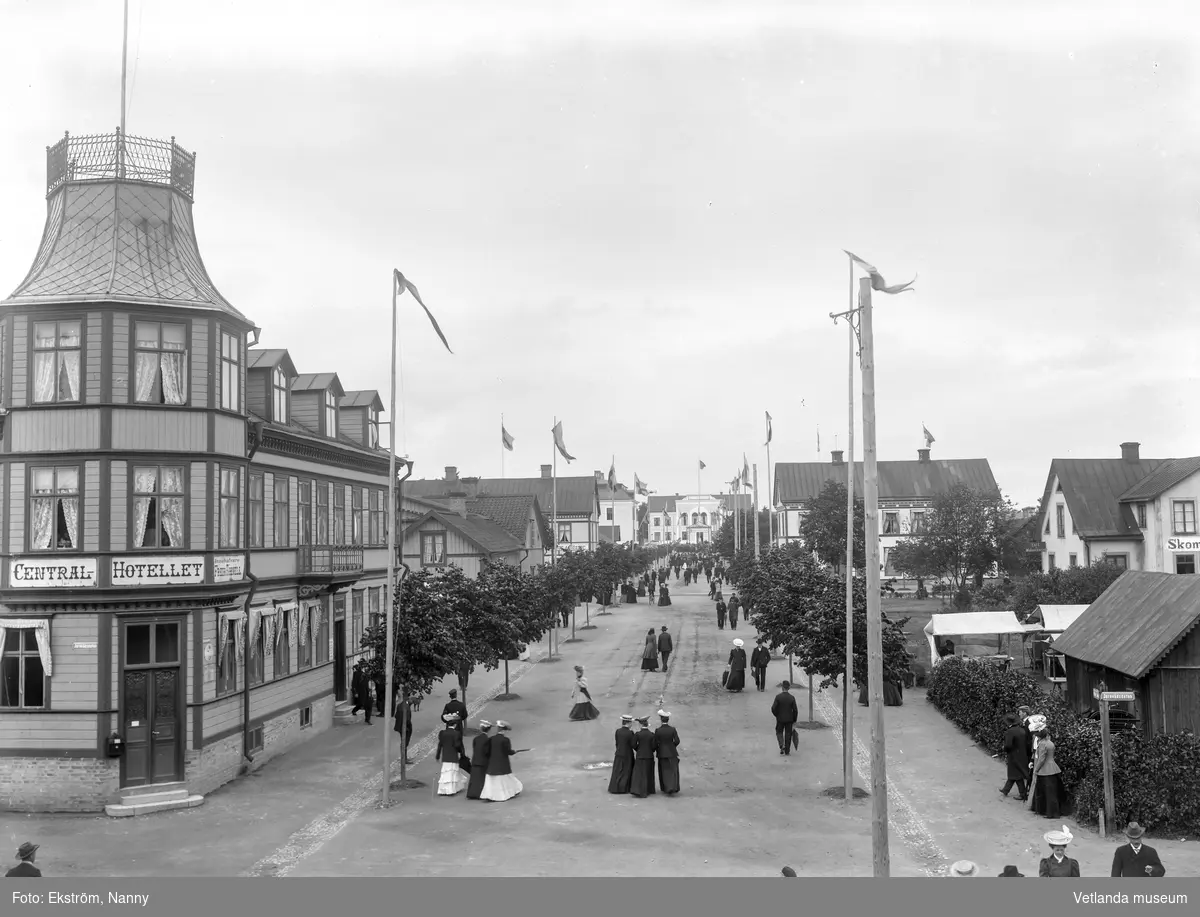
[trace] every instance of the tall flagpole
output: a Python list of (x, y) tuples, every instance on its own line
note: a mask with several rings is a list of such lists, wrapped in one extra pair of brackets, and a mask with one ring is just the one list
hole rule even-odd
[(775, 529), (773, 491), (773, 480), (771, 474), (770, 443), (771, 425), (768, 420), (768, 438), (766, 444), (767, 470), (767, 500), (769, 511), (769, 537), (768, 550), (775, 544)]
[(888, 811), (883, 704), (882, 618), (880, 588), (878, 479), (876, 447), (875, 388), (873, 343), (871, 278), (861, 278), (859, 284), (859, 296), (863, 389), (866, 550), (867, 630), (869, 709), (871, 724), (872, 837), (874, 877), (889, 877), (890, 861), (888, 846)]
[[(557, 526), (557, 443), (554, 443), (552, 455), (552, 513), (553, 523), (552, 556), (552, 566), (557, 564), (557, 548), (559, 537)], [(553, 658), (553, 628), (557, 625), (558, 617), (556, 616), (554, 622), (551, 626), (551, 633), (548, 633), (548, 658)], [(557, 418), (554, 417), (554, 428), (557, 428)]]
[(129, 3), (125, 0), (124, 6), (121, 78), (120, 136), (118, 140), (118, 178), (125, 178), (125, 148), (127, 97), (127, 62)]
[(391, 408), (389, 447), (389, 510), (386, 600), (385, 702), (384, 707), (387, 717), (383, 731), (383, 781), (382, 802), (385, 807), (390, 803), (390, 778), (391, 768), (390, 743), (394, 672), (394, 618), (396, 611), (395, 593), (396, 559), (396, 528), (398, 524), (396, 498), (396, 410), (397, 316), (398, 282), (393, 274), (392, 281), (392, 337), (390, 394)]
[(501, 456), (501, 478), (504, 479), (504, 452), (506, 451), (504, 435), (505, 435), (504, 418), (503, 412), (501, 416), (502, 422), (502, 433)]
[(758, 489), (757, 466), (756, 464), (752, 466), (753, 482), (753, 508), (752, 517), (754, 528), (754, 544), (755, 556), (756, 562), (760, 557), (760, 528), (757, 517), (758, 511)]
[(853, 800), (854, 773), (854, 723), (852, 690), (854, 665), (854, 612), (853, 589), (854, 547), (854, 483), (853, 476), (854, 454), (854, 378), (856, 337), (854, 322), (854, 265), (850, 261), (850, 306), (852, 311), (848, 316), (848, 401), (849, 405), (847, 479), (846, 610), (846, 653), (843, 706), (843, 749), (844, 797), (847, 804)]

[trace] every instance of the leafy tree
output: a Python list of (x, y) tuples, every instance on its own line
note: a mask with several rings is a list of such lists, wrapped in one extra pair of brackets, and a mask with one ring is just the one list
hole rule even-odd
[(1046, 573), (1038, 572), (1017, 583), (1012, 594), (1010, 607), (1024, 622), (1042, 604), (1087, 605), (1097, 600), (1125, 570), (1103, 559), (1089, 566), (1063, 569), (1057, 568)]
[[(734, 546), (734, 536), (735, 516), (738, 516), (737, 524), (741, 527), (743, 548), (749, 547), (752, 555), (754, 540), (754, 510), (744, 508), (739, 511), (728, 514), (712, 539), (712, 548), (720, 555), (728, 559), (733, 559), (735, 555)], [(757, 515), (761, 544), (763, 549), (770, 547), (770, 510), (762, 509)], [(689, 549), (693, 552), (699, 552), (701, 546), (685, 545), (679, 547)]]
[[(473, 664), (482, 664), (486, 670), (493, 670), (503, 663), (505, 667), (507, 692), (507, 665), (509, 660), (518, 656), (524, 643), (539, 640), (546, 629), (543, 615), (537, 605), (537, 595), (531, 595), (532, 577), (515, 566), (485, 559), (476, 580), (477, 600), (464, 617), (464, 623), (467, 628), (466, 641), (471, 648)], [(467, 700), (464, 686), (463, 702)], [(534, 621), (540, 626), (531, 627)]]
[[(827, 481), (818, 495), (807, 507), (800, 523), (800, 533), (804, 542), (820, 560), (843, 571), (845, 566), (847, 523), (847, 490), (845, 484), (835, 481)], [(865, 538), (865, 506), (861, 497), (856, 494), (854, 505), (854, 566), (856, 570), (865, 570), (866, 563)]]
[(998, 494), (977, 491), (960, 482), (936, 497), (928, 516), (926, 529), (903, 540), (897, 547), (901, 560), (909, 570), (920, 570), (923, 574), (944, 576), (950, 579), (954, 593), (962, 593), (969, 580), (973, 579), (977, 588), (982, 586), (983, 577), (999, 564), (1004, 554), (1003, 546), (1009, 535), (1013, 513), (1011, 505)]
[(915, 538), (909, 538), (898, 542), (889, 555), (889, 561), (901, 575), (913, 578), (917, 581), (917, 598), (926, 598), (924, 579), (939, 577), (944, 570), (941, 559), (926, 542)]

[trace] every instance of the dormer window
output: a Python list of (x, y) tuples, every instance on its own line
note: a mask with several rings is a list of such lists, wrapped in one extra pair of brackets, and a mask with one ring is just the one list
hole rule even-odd
[(331, 390), (325, 390), (325, 433), (329, 438), (337, 438), (337, 400), (334, 394)]
[(272, 419), (277, 423), (288, 423), (288, 395), (289, 387), (286, 375), (282, 367), (278, 366), (273, 370), (272, 379), (273, 401), (273, 412)]
[(368, 428), (367, 432), (368, 440), (368, 444), (370, 448), (377, 448), (379, 445), (379, 417), (378, 412), (372, 409), (368, 411)]

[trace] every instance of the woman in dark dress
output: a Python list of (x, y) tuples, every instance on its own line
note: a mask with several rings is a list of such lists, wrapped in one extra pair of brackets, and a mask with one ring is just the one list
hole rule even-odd
[(1040, 861), (1038, 877), (1068, 877), (1077, 878), (1081, 876), (1078, 861), (1073, 858), (1066, 856), (1067, 845), (1073, 840), (1073, 836), (1065, 824), (1061, 829), (1048, 832), (1044, 835), (1044, 839), (1050, 847), (1051, 854)]
[(744, 642), (740, 639), (735, 639), (728, 659), (728, 677), (724, 686), (728, 691), (738, 692), (742, 691), (745, 685), (745, 672), (747, 665), (747, 656), (744, 649)]
[(580, 721), (596, 719), (600, 714), (597, 708), (593, 704), (584, 674), (584, 668), (581, 664), (575, 667), (576, 678), (571, 697), (573, 705), (569, 715), (571, 721)]
[(1060, 768), (1054, 760), (1055, 746), (1047, 730), (1043, 728), (1034, 732), (1037, 740), (1033, 773), (1035, 782), (1031, 810), (1044, 817), (1056, 819), (1060, 817), (1064, 795)]
[(658, 672), (658, 656), (657, 639), (655, 633), (654, 628), (650, 628), (647, 635), (643, 653), (641, 670)]
[(658, 604), (660, 607), (671, 606), (671, 601), (669, 593), (668, 586), (664, 583), (659, 590), (659, 597)]
[(489, 739), (487, 772), (480, 798), (492, 802), (509, 800), (519, 795), (524, 790), (521, 782), (513, 775), (510, 760), (513, 755), (520, 752), (514, 750), (508, 736), (502, 734), (511, 730), (511, 726), (503, 721), (498, 721), (495, 727), (500, 731)]
[(715, 609), (716, 607), (718, 626), (719, 630), (724, 630), (727, 610), (727, 607), (724, 601), (718, 596), (716, 603)]
[(442, 764), (437, 787), (437, 795), (454, 795), (466, 789), (469, 777), (459, 765), (465, 753), (462, 740), (462, 735), (456, 727), (459, 718), (457, 713), (450, 713), (442, 716), (446, 726), (439, 733), (436, 757)]
[(655, 760), (656, 740), (655, 735), (649, 728), (649, 716), (636, 718), (641, 729), (634, 735), (634, 759), (630, 790), (631, 795), (637, 798), (643, 798), (656, 793), (655, 784)]
[(614, 794), (626, 794), (630, 792), (632, 775), (634, 763), (634, 734), (630, 726), (633, 721), (633, 717), (627, 714), (621, 716), (621, 724), (615, 732), (615, 754), (608, 792)]
[(466, 799), (480, 799), (487, 772), (489, 743), (492, 733), (493, 726), (489, 721), (480, 720), (478, 724), (481, 733), (473, 738), (470, 777), (466, 793)]

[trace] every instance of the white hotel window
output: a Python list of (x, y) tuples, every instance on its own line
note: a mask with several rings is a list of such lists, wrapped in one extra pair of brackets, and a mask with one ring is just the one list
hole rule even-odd
[(32, 468), (31, 518), (32, 522), (31, 547), (35, 550), (75, 550), (79, 545), (79, 470), (76, 465)]
[(39, 403), (80, 401), (80, 371), (81, 321), (65, 321), (61, 322), (40, 322), (34, 324), (34, 401)]
[[(45, 672), (38, 640), (38, 628), (0, 628), (0, 708), (40, 708), (45, 706)], [(43, 639), (48, 646), (48, 631), (43, 631)]]
[(135, 322), (135, 402), (142, 403), (180, 405), (187, 403), (186, 371), (186, 325), (152, 322)]
[(160, 548), (183, 547), (184, 516), (184, 497), (183, 468), (179, 466), (134, 467), (134, 485), (132, 546), (136, 548)]

